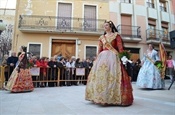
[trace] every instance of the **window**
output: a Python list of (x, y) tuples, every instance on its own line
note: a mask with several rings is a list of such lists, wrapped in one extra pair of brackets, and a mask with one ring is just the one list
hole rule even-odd
[(29, 50), (28, 51), (39, 58), (41, 57), (41, 44), (36, 44), (30, 43), (29, 46)]
[(121, 2), (126, 3), (131, 3), (131, 0), (121, 0)]
[(65, 29), (63, 30), (67, 29), (65, 30), (69, 29), (70, 31), (71, 27), (71, 21), (72, 17), (71, 19), (72, 15), (72, 4), (70, 3), (58, 3), (58, 15), (57, 28), (60, 29)]
[(96, 18), (97, 20), (96, 15), (96, 6), (89, 5), (85, 5), (84, 8), (84, 19), (83, 26), (84, 30), (89, 31), (96, 31)]
[(166, 6), (166, 2), (164, 1), (160, 1), (160, 10), (166, 12), (167, 11)]
[(156, 38), (156, 20), (150, 19), (148, 19), (148, 31), (149, 29), (148, 33), (149, 35), (148, 36), (152, 38)]
[(155, 8), (154, 4), (154, 0), (147, 0), (147, 7), (154, 8)]
[(164, 22), (161, 23), (162, 31), (162, 36), (163, 38), (161, 39), (168, 40), (168, 23)]
[(156, 29), (156, 26), (154, 25), (149, 24), (148, 27), (149, 29), (154, 30)]
[(156, 29), (156, 20), (150, 19), (148, 19), (148, 25), (149, 29)]
[(97, 53), (97, 46), (86, 46), (86, 58), (90, 58), (92, 61), (93, 57), (95, 57)]

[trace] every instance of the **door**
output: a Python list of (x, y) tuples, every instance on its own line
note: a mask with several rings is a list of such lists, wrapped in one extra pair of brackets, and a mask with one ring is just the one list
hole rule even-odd
[(70, 57), (75, 56), (75, 45), (76, 41), (74, 40), (52, 40), (52, 52), (51, 56), (62, 54), (63, 57), (68, 58), (72, 58)]
[(140, 53), (139, 55), (140, 49), (141, 48), (125, 48), (125, 50), (130, 51), (131, 55), (130, 60), (137, 61), (139, 58), (140, 60)]

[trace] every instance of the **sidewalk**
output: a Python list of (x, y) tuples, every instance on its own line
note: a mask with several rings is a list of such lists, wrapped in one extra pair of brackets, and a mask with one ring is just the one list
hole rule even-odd
[(134, 101), (133, 105), (132, 105), (128, 107), (110, 106), (105, 106), (96, 105), (84, 99), (85, 93), (85, 87), (84, 85), (78, 86), (63, 87), (45, 88), (35, 88), (34, 92), (22, 93), (9, 93), (8, 91), (2, 90), (0, 92), (0, 115), (175, 115), (175, 82), (173, 85), (170, 90), (167, 90), (170, 84), (169, 81), (166, 81), (166, 89), (164, 90), (142, 90), (136, 87), (134, 82), (133, 84), (132, 82), (133, 89)]

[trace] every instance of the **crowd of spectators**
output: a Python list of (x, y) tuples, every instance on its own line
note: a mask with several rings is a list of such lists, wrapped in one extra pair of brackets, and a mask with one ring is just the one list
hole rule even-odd
[[(35, 87), (45, 87), (64, 86), (79, 85), (80, 83), (86, 85), (86, 82), (87, 78), (92, 66), (95, 59), (95, 57), (91, 58), (93, 59), (88, 58), (84, 59), (77, 58), (74, 56), (69, 57), (71, 58), (65, 58), (60, 54), (54, 56), (49, 59), (48, 57), (43, 57), (39, 58), (34, 55), (28, 55), (29, 62), (29, 66), (33, 67), (40, 68), (40, 71), (38, 76), (32, 75), (33, 82)], [(18, 57), (15, 52), (12, 52), (10, 57), (7, 56), (9, 55), (4, 55), (4, 57), (2, 62), (2, 66), (6, 66), (4, 74), (5, 76), (5, 81), (7, 82), (9, 77), (16, 65), (18, 61)], [(137, 79), (138, 73), (140, 69), (141, 65), (141, 63), (140, 59), (136, 60), (137, 61), (132, 60), (132, 63), (128, 63), (125, 65), (127, 72), (131, 78), (131, 81), (136, 81)], [(84, 68), (84, 75), (82, 76), (77, 76), (76, 73), (76, 68)]]
[[(32, 75), (33, 82), (35, 87), (46, 87), (63, 86), (79, 85), (80, 83), (86, 85), (87, 76), (88, 76), (90, 70), (93, 65), (93, 61), (95, 60), (95, 57), (92, 59), (89, 58), (85, 59), (76, 58), (75, 56), (71, 56), (70, 58), (66, 58), (61, 55), (56, 55), (50, 58), (50, 59), (47, 57), (43, 57), (39, 58), (34, 55), (28, 55), (29, 66), (32, 68), (40, 68), (40, 71), (38, 76), (34, 75)], [(18, 57), (15, 52), (12, 52), (10, 57), (7, 56), (9, 55), (5, 55), (3, 60), (2, 62), (2, 66), (6, 66), (5, 71), (5, 81), (7, 82), (9, 77), (16, 65), (18, 61)], [(76, 68), (84, 68), (84, 75), (82, 76), (77, 76), (76, 73)]]

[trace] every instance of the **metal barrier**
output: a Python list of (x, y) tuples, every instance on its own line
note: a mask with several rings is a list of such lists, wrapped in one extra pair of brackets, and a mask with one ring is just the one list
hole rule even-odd
[[(32, 77), (34, 87), (49, 87), (66, 86), (77, 85), (82, 84), (86, 85), (87, 79), (87, 77), (89, 73), (90, 69), (88, 68), (68, 68), (64, 67), (60, 68), (49, 68), (51, 67), (46, 68), (34, 67), (30, 69), (30, 70)], [(10, 77), (10, 72), (13, 72), (10, 69), (10, 67), (7, 67), (8, 70), (5, 73), (5, 67), (1, 66), (0, 73), (1, 74), (0, 81), (0, 88), (3, 88), (3, 85), (7, 83), (7, 82)]]

